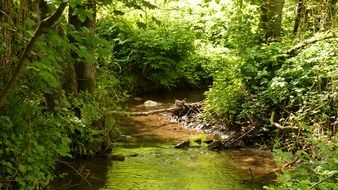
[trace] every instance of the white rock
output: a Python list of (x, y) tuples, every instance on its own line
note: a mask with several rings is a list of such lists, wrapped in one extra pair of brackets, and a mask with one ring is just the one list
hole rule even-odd
[(160, 103), (150, 100), (148, 100), (144, 102), (144, 106), (147, 107), (153, 107), (161, 105)]

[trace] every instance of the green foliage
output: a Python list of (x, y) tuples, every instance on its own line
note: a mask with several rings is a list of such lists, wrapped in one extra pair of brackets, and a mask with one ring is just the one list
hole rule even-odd
[[(114, 81), (107, 73), (99, 72), (100, 82), (97, 83), (98, 88), (96, 96), (91, 96), (86, 93), (82, 93), (77, 97), (71, 96), (62, 90), (62, 83), (69, 82), (60, 80), (64, 77), (66, 64), (73, 64), (75, 56), (78, 61), (84, 61), (91, 64), (97, 64), (97, 61), (107, 59), (111, 53), (109, 43), (93, 35), (93, 31), (83, 28), (77, 31), (66, 23), (64, 19), (61, 19), (61, 24), (52, 29), (46, 31), (37, 41), (28, 59), (27, 64), (16, 87), (9, 96), (5, 105), (0, 110), (0, 189), (36, 189), (45, 188), (51, 180), (55, 178), (54, 170), (57, 159), (65, 157), (90, 156), (110, 150), (110, 146), (118, 132), (115, 128), (115, 119), (105, 114), (106, 107), (115, 108), (124, 95), (120, 91), (118, 79)], [(36, 24), (34, 19), (26, 19), (31, 22), (29, 26), (22, 23), (18, 24), (16, 38), (18, 42), (12, 43), (12, 69), (18, 62), (17, 56), (30, 38)], [(0, 77), (0, 91), (9, 79)], [(70, 36), (74, 43), (69, 43)]]
[(237, 79), (239, 67), (242, 63), (242, 60), (241, 60), (230, 52), (229, 49), (218, 47), (210, 47), (206, 47), (206, 51), (201, 51), (206, 59), (208, 64), (204, 64), (207, 71), (212, 73), (213, 81), (213, 87), (206, 93), (207, 97), (206, 102), (204, 109), (206, 118), (210, 119), (214, 118), (228, 125), (233, 124), (235, 120), (235, 116), (239, 113), (241, 103), (245, 97), (245, 90), (240, 80)]
[[(202, 86), (210, 83), (210, 75), (205, 69), (204, 65), (208, 64), (209, 58), (204, 57), (203, 52), (200, 52), (200, 46), (210, 33), (212, 29), (210, 31), (199, 29), (200, 25), (207, 21), (199, 16), (192, 17), (189, 9), (177, 9), (177, 2), (170, 2), (159, 5), (163, 10), (154, 9), (136, 10), (127, 10), (119, 5), (109, 6), (102, 10), (102, 18), (98, 25), (99, 34), (114, 44), (112, 60), (107, 60), (106, 64), (114, 71), (122, 74), (121, 82), (126, 82), (125, 88), (131, 87), (130, 90), (138, 86), (147, 91), (147, 88), (170, 88), (179, 86)], [(215, 27), (221, 27), (222, 23), (218, 21)], [(196, 38), (201, 38), (197, 42)], [(204, 12), (199, 9), (200, 13)], [(114, 15), (110, 14), (113, 11)]]
[[(235, 126), (239, 124), (248, 123), (260, 126), (260, 136), (269, 139), (273, 135), (280, 139), (280, 147), (276, 146), (277, 153), (282, 151), (296, 153), (292, 156), (285, 154), (276, 154), (277, 158), (290, 158), (303, 160), (298, 167), (287, 171), (278, 177), (277, 185), (267, 189), (309, 189), (313, 188), (324, 189), (335, 189), (337, 173), (335, 161), (337, 157), (335, 137), (330, 138), (337, 119), (336, 81), (338, 77), (336, 71), (336, 61), (338, 57), (338, 53), (335, 47), (338, 45), (335, 40), (327, 40), (315, 43), (308, 46), (294, 57), (285, 60), (283, 53), (288, 45), (280, 43), (274, 43), (267, 45), (262, 45), (251, 48), (246, 48), (246, 52), (241, 52), (241, 58), (237, 57), (238, 61), (234, 61), (236, 66), (230, 67), (232, 61), (226, 63), (225, 71), (216, 75), (213, 86), (207, 93), (206, 115), (217, 119), (228, 126)], [(282, 131), (271, 125), (270, 117), (273, 111), (277, 113), (272, 119), (282, 127), (287, 129), (298, 128), (297, 132)], [(291, 161), (284, 159), (282, 163)]]
[[(288, 189), (292, 190), (301, 189), (328, 189), (333, 190), (337, 189), (338, 165), (338, 154), (337, 147), (338, 143), (337, 138), (330, 139), (326, 138), (316, 138), (315, 136), (311, 136), (306, 140), (312, 143), (311, 154), (307, 153), (306, 151), (302, 150), (297, 151), (296, 155), (299, 162), (297, 168), (288, 170), (278, 176), (276, 185), (272, 187), (265, 187), (265, 189), (272, 190), (277, 190)], [(276, 156), (280, 157), (286, 153), (280, 152)], [(290, 160), (283, 160), (285, 161), (291, 161)]]
[(69, 156), (69, 147), (71, 140), (68, 136), (75, 129), (75, 123), (71, 123), (71, 113), (60, 110), (57, 114), (49, 113), (37, 105), (40, 102), (34, 101), (22, 102), (18, 99), (11, 97), (10, 103), (4, 108), (7, 111), (2, 111), (0, 118), (1, 128), (0, 145), (1, 149), (0, 154), (0, 158), (2, 161), (0, 165), (0, 184), (4, 187), (12, 188), (9, 184), (16, 182), (16, 186), (20, 189), (34, 189), (39, 186), (46, 186), (53, 177), (52, 173), (55, 163), (55, 158), (65, 156)]
[(186, 62), (190, 54), (194, 49), (194, 36), (192, 32), (189, 32), (189, 24), (177, 22), (158, 25), (153, 23), (147, 24), (146, 28), (138, 27), (127, 27), (123, 26), (123, 23), (115, 24), (116, 20), (106, 19), (99, 24), (99, 33), (107, 39), (114, 43), (112, 65), (118, 65), (117, 69), (121, 71), (123, 75), (128, 76), (132, 75), (137, 77), (137, 80), (145, 80), (159, 87), (167, 87), (167, 88), (175, 86), (179, 79), (188, 78), (189, 73), (184, 72), (190, 65)]
[[(286, 1), (284, 18), (283, 37), (280, 41), (267, 44), (259, 44), (260, 1), (202, 1), (198, 4), (186, 1), (166, 1), (153, 3), (143, 0), (122, 0), (118, 1), (100, 1), (97, 30), (98, 36), (94, 35), (94, 31), (84, 27), (79, 29), (67, 24), (66, 18), (62, 18), (60, 24), (44, 32), (35, 45), (19, 82), (0, 111), (0, 188), (34, 189), (43, 188), (54, 178), (53, 171), (57, 159), (61, 157), (92, 156), (109, 150), (112, 142), (119, 132), (115, 127), (115, 119), (107, 114), (108, 109), (118, 110), (122, 108), (119, 103), (124, 100), (127, 92), (140, 88), (148, 92), (156, 88), (171, 88), (182, 85), (192, 85), (196, 86), (207, 84), (211, 77), (213, 81), (204, 106), (204, 112), (207, 119), (214, 119), (230, 127), (234, 126), (255, 125), (260, 127), (258, 134), (261, 140), (276, 138), (275, 153), (281, 164), (300, 159), (295, 168), (286, 171), (278, 176), (276, 186), (266, 189), (337, 189), (337, 140), (333, 131), (337, 121), (337, 75), (338, 43), (334, 40), (324, 40), (306, 46), (290, 58), (282, 54), (299, 39), (292, 34), (295, 16), (294, 9), (294, 1)], [(97, 70), (96, 89), (94, 96), (83, 91), (77, 96), (70, 95), (62, 90), (62, 79), (68, 63), (74, 66), (79, 62), (95, 65)], [(324, 30), (335, 25), (336, 5), (332, 4), (329, 11), (317, 12), (326, 6), (321, 2), (310, 0), (306, 8), (297, 37), (315, 36), (312, 31)], [(38, 14), (32, 11), (23, 23), (8, 23), (0, 26), (0, 55), (7, 51), (4, 28), (13, 26), (12, 53), (11, 62), (15, 67), (22, 49), (32, 36), (38, 20)], [(69, 6), (75, 9), (74, 15), (82, 22), (93, 18), (93, 10), (81, 9), (88, 1), (78, 0), (69, 0)], [(11, 74), (1, 67), (0, 89), (3, 89)], [(49, 1), (49, 8), (54, 8), (61, 1)], [(276, 129), (276, 125), (289, 130)], [(20, 18), (15, 18), (15, 22), (20, 22)], [(20, 10), (15, 3), (15, 9)], [(53, 96), (52, 102), (48, 96)]]
[(281, 45), (276, 43), (268, 46), (256, 46), (246, 49), (246, 52), (241, 51), (240, 57), (234, 52), (228, 51), (227, 58), (222, 60), (221, 64), (216, 64), (213, 69), (214, 77), (214, 83), (212, 88), (207, 93), (207, 103), (205, 107), (205, 111), (206, 115), (221, 121), (228, 126), (232, 126), (240, 124), (244, 122), (249, 122), (253, 124), (262, 124), (267, 121), (257, 120), (262, 115), (266, 115), (270, 114), (269, 111), (274, 106), (271, 100), (275, 96), (266, 91), (275, 72), (280, 67), (281, 63), (277, 58), (278, 53), (281, 52)]
[[(283, 54), (294, 45), (293, 40), (299, 40), (292, 35), (295, 14), (289, 14), (294, 6), (287, 4), (283, 31), (285, 36), (281, 41), (268, 44), (257, 44), (257, 14), (246, 12), (250, 9), (257, 10), (256, 6), (243, 8), (236, 10), (228, 23), (228, 32), (221, 33), (225, 38), (224, 45), (229, 48), (223, 63), (213, 64), (208, 65), (214, 79), (213, 86), (209, 89), (204, 110), (207, 119), (214, 119), (229, 127), (242, 127), (248, 124), (258, 126), (260, 130), (257, 135), (265, 143), (272, 143), (271, 139), (276, 138), (275, 147), (275, 156), (281, 166), (287, 163), (291, 163), (292, 168), (287, 169), (278, 175), (276, 184), (264, 188), (269, 189), (337, 189), (337, 140), (335, 132), (335, 128), (337, 121), (337, 75), (336, 68), (338, 53), (335, 47), (338, 45), (336, 40), (322, 40), (303, 47), (294, 55), (289, 58)], [(319, 24), (315, 21), (311, 23), (302, 23), (300, 30), (304, 33), (299, 33), (299, 37), (312, 36), (320, 38), (321, 34), (315, 35), (309, 32), (309, 26)], [(213, 41), (212, 38), (206, 38), (214, 43), (223, 44), (219, 41)], [(218, 53), (213, 53), (215, 59), (220, 59)], [(318, 6), (316, 5), (313, 10), (317, 10)]]
[[(336, 71), (336, 62), (338, 53), (334, 47), (338, 45), (336, 41), (324, 41), (312, 45), (295, 57), (291, 59), (289, 63), (278, 70), (277, 76), (273, 78), (270, 86), (268, 90), (271, 94), (272, 100), (284, 110), (289, 112), (281, 114), (280, 122), (283, 126), (300, 128), (302, 130), (297, 134), (291, 134), (288, 138), (291, 140), (289, 148), (284, 151), (293, 151), (299, 149), (299, 145), (304, 151), (300, 154), (294, 155), (303, 161), (296, 169), (288, 171), (284, 174), (278, 177), (278, 185), (274, 189), (281, 189), (291, 187), (288, 189), (337, 189), (336, 185), (337, 181), (337, 141), (335, 137), (331, 138), (328, 136), (332, 135), (332, 126), (336, 125), (337, 115), (336, 81), (338, 77)], [(300, 135), (305, 137), (300, 143), (298, 139)]]

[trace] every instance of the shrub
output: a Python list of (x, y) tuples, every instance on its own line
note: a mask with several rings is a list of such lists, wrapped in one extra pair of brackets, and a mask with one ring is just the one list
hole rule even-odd
[[(284, 50), (280, 47), (289, 47), (287, 44), (274, 43), (267, 45), (262, 45), (257, 48), (248, 48), (246, 53), (239, 58), (243, 62), (237, 63), (237, 67), (228, 67), (222, 72), (216, 74), (214, 83), (207, 95), (206, 115), (215, 115), (219, 118), (228, 126), (234, 126), (238, 123), (249, 122), (260, 127), (259, 136), (278, 139), (275, 149), (277, 158), (289, 158), (280, 163), (291, 162), (295, 160), (302, 160), (296, 163), (295, 167), (278, 176), (276, 185), (266, 189), (336, 189), (337, 177), (337, 141), (334, 130), (337, 122), (337, 71), (336, 67), (338, 54), (336, 47), (338, 43), (334, 40), (326, 40), (317, 42), (306, 47), (293, 57), (286, 59), (282, 54)], [(280, 129), (270, 123), (276, 122), (280, 127)]]
[[(124, 81), (130, 81), (129, 76), (135, 76), (134, 80), (138, 86), (143, 83), (147, 86), (155, 86), (155, 88), (171, 88), (177, 85), (182, 79), (188, 83), (196, 83), (197, 79), (195, 72), (201, 73), (201, 66), (194, 63), (190, 57), (194, 49), (194, 35), (188, 23), (177, 21), (167, 23), (156, 20), (160, 23), (150, 23), (143, 27), (133, 26), (130, 24), (115, 23), (116, 20), (110, 19), (104, 19), (99, 24), (99, 33), (114, 44), (112, 61), (110, 63), (110, 67), (124, 76)], [(109, 28), (109, 33), (105, 30)]]

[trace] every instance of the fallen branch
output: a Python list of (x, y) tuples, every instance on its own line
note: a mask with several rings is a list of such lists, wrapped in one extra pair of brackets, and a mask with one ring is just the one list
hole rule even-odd
[(315, 43), (321, 41), (333, 38), (337, 38), (338, 37), (336, 33), (330, 33), (323, 35), (319, 37), (313, 37), (298, 44), (292, 48), (290, 49), (285, 53), (287, 58), (291, 58), (291, 57), (295, 56), (297, 51), (307, 46)]
[(169, 112), (173, 113), (177, 113), (181, 111), (187, 110), (189, 111), (195, 108), (201, 107), (202, 103), (203, 102), (187, 103), (184, 101), (176, 100), (174, 106), (169, 108), (164, 108), (155, 110), (138, 112), (117, 111), (109, 111), (105, 113), (108, 115), (112, 115), (131, 116), (143, 116), (161, 113)]
[(302, 160), (300, 159), (294, 159), (293, 161), (286, 163), (280, 167), (273, 169), (274, 170), (265, 175), (260, 177), (260, 179), (263, 179), (271, 175), (275, 175), (277, 173), (285, 172), (283, 171), (287, 168), (289, 168), (298, 167), (294, 165), (297, 164), (298, 164), (302, 162)]
[(80, 171), (79, 171), (71, 165), (68, 163), (64, 161), (60, 160), (56, 160), (56, 162), (58, 162), (64, 164), (69, 167), (77, 173), (89, 186), (92, 186), (90, 182), (89, 184), (89, 181), (82, 175)]
[(321, 183), (329, 179), (330, 178), (331, 178), (338, 173), (335, 172), (330, 175), (320, 180), (316, 183), (312, 185), (309, 189), (313, 189)]
[(167, 112), (174, 112), (178, 111), (182, 109), (182, 107), (176, 107), (175, 105), (175, 107), (160, 109), (150, 111), (138, 112), (134, 112), (118, 111), (110, 111), (106, 113), (109, 115), (114, 115), (131, 116), (143, 116), (155, 114)]
[(285, 130), (297, 130), (300, 128), (296, 127), (285, 127), (275, 122), (274, 123), (275, 111), (272, 111), (270, 119), (270, 124), (273, 126), (277, 127), (278, 129)]

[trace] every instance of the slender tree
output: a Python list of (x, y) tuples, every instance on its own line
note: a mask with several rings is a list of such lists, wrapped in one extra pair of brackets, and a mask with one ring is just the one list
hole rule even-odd
[(284, 0), (263, 0), (261, 6), (261, 15), (260, 20), (259, 27), (262, 31), (262, 39), (264, 42), (268, 42), (278, 40), (279, 37), (281, 33), (282, 12), (284, 4)]
[[(94, 35), (95, 35), (96, 23), (96, 4), (95, 0), (89, 0), (85, 3), (80, 5), (76, 5), (76, 7), (72, 8), (72, 6), (69, 10), (69, 22), (74, 26), (76, 30), (80, 32), (81, 28), (84, 27), (88, 28), (92, 33)], [(95, 90), (95, 83), (96, 67), (94, 64), (85, 62), (85, 61), (77, 59), (76, 61), (75, 59), (75, 68), (76, 76), (78, 91), (87, 91), (93, 94)], [(81, 9), (92, 13), (92, 17), (91, 18), (87, 17), (83, 20), (80, 20), (79, 16), (75, 13)], [(76, 43), (74, 38), (70, 38), (70, 42)], [(71, 74), (73, 73), (68, 73)]]
[(1, 21), (0, 28), (0, 33), (4, 49), (0, 49), (0, 68), (4, 70), (4, 73), (8, 73), (12, 64), (11, 65), (12, 47), (14, 31), (13, 14), (14, 14), (13, 5), (13, 1), (11, 0), (0, 0), (0, 23)]
[(296, 12), (296, 16), (294, 25), (293, 34), (297, 34), (301, 21), (301, 18), (303, 14), (304, 10), (304, 0), (298, 0), (297, 5)]

